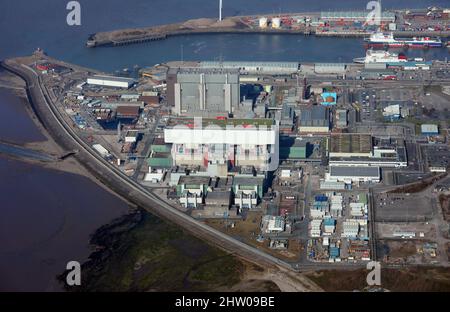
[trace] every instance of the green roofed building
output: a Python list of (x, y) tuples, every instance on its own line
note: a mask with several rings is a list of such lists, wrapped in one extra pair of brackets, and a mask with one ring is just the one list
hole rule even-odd
[(153, 168), (171, 168), (172, 166), (172, 159), (170, 153), (164, 152), (151, 152), (150, 156), (147, 160), (148, 165)]
[(298, 140), (294, 138), (290, 137), (280, 137), (280, 149), (279, 154), (280, 160), (293, 160), (306, 159), (310, 154), (310, 149), (311, 147), (308, 141), (302, 140)]
[(153, 152), (166, 153), (170, 153), (171, 149), (169, 144), (166, 144), (163, 138), (155, 138), (150, 147), (150, 151)]

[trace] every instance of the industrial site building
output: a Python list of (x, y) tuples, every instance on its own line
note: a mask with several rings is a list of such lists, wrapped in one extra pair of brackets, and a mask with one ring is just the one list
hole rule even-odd
[(300, 113), (299, 124), (298, 129), (300, 133), (327, 133), (330, 128), (329, 108), (322, 106), (309, 106), (311, 107), (301, 108)]
[(402, 139), (393, 139), (389, 137), (383, 138), (374, 138), (370, 135), (366, 134), (333, 134), (330, 139), (329, 150), (329, 164), (336, 166), (366, 166), (393, 167), (398, 168), (407, 166), (407, 152)]
[(125, 88), (127, 89), (131, 87), (135, 82), (135, 80), (131, 78), (119, 77), (114, 76), (94, 75), (94, 76), (87, 78), (87, 84), (108, 87)]
[(332, 157), (368, 157), (372, 156), (372, 139), (371, 135), (365, 134), (340, 134), (336, 135), (331, 135), (330, 141), (329, 156)]
[(334, 181), (343, 182), (350, 184), (353, 182), (357, 183), (364, 182), (368, 182), (377, 183), (381, 181), (380, 167), (368, 167), (346, 166), (332, 166), (330, 165), (328, 174), (326, 172), (326, 180), (330, 181)]
[(279, 136), (278, 129), (270, 119), (202, 119), (199, 125), (193, 118), (176, 118), (170, 120), (168, 125), (164, 130), (165, 143), (172, 143), (172, 151), (173, 165), (206, 167), (211, 176), (226, 176), (229, 168), (242, 167), (248, 166), (263, 171), (272, 171), (278, 167), (278, 144)]
[(199, 68), (194, 67), (192, 68), (171, 68), (168, 73), (167, 78), (167, 96), (168, 104), (173, 107), (173, 113), (180, 116), (201, 116), (206, 117), (227, 116), (233, 112), (234, 108), (238, 106), (240, 102), (240, 95), (239, 72), (237, 69)]
[(221, 62), (217, 61), (204, 61), (200, 63), (200, 67), (205, 69), (209, 69), (218, 68), (230, 70), (238, 70), (242, 74), (269, 74), (288, 75), (292, 74), (297, 73), (300, 68), (300, 63), (296, 62), (261, 62), (229, 61), (225, 61)]

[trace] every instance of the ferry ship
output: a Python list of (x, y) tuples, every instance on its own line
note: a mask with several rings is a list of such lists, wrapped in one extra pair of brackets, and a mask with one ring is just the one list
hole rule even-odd
[(396, 39), (392, 33), (387, 34), (383, 33), (374, 33), (369, 38), (365, 38), (364, 41), (370, 46), (379, 46), (395, 48), (411, 47), (428, 48), (442, 47), (443, 44), (440, 38), (420, 37), (406, 38), (402, 38)]
[(390, 63), (407, 62), (408, 60), (405, 55), (401, 54), (393, 53), (387, 51), (377, 50), (367, 50), (366, 55), (365, 57), (357, 58), (356, 57), (353, 61), (356, 63)]

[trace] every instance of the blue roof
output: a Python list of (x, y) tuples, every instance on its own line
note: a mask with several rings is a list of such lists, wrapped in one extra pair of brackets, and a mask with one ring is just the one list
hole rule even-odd
[(340, 249), (337, 247), (330, 247), (330, 252), (329, 250), (330, 256), (331, 257), (339, 257), (340, 253)]
[(335, 220), (331, 218), (326, 218), (328, 219), (324, 219), (324, 224), (325, 226), (330, 225), (335, 225)]

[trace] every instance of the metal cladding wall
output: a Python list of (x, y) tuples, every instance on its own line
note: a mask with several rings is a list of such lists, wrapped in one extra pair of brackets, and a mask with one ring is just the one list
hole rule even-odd
[(104, 86), (115, 87), (124, 88), (128, 88), (131, 86), (131, 82), (125, 81), (111, 80), (96, 78), (88, 78), (87, 81), (88, 84), (99, 85)]
[(277, 143), (276, 137), (278, 136), (278, 131), (269, 129), (265, 130), (251, 129), (194, 129), (180, 126), (180, 127), (164, 130), (164, 135), (166, 143), (185, 144), (221, 144), (244, 145), (272, 145)]

